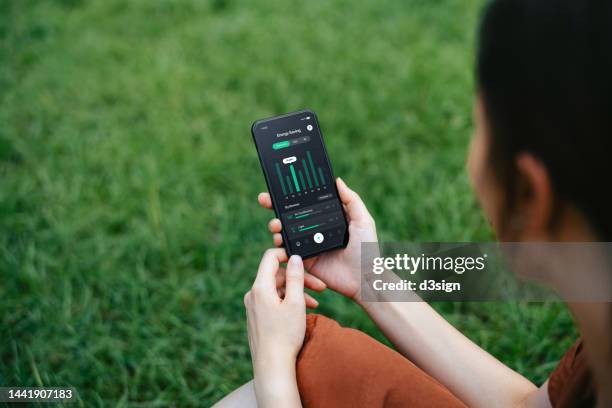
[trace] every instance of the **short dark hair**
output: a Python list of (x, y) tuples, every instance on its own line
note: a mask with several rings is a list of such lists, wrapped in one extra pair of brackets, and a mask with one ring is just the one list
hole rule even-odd
[(545, 164), (550, 175), (557, 203), (572, 203), (583, 213), (602, 240), (610, 241), (612, 235), (612, 0), (495, 0), (485, 8), (480, 28), (476, 72), (476, 83), (483, 102), (491, 133), (490, 161), (494, 172), (506, 189), (507, 214), (513, 210), (519, 182), (515, 165), (517, 155), (523, 152), (530, 152)]

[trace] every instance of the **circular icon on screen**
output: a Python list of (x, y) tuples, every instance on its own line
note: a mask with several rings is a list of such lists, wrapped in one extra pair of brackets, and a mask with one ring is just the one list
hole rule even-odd
[(313, 130), (313, 126), (309, 124), (310, 125), (306, 125), (308, 126), (306, 127), (308, 131), (312, 131)]
[(313, 237), (314, 241), (318, 244), (322, 243), (324, 239), (324, 237), (322, 233), (315, 233)]

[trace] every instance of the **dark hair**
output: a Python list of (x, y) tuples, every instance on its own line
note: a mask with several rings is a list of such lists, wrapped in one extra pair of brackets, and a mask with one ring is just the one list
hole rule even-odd
[(516, 156), (522, 152), (530, 152), (544, 163), (549, 173), (558, 205), (570, 203), (580, 210), (589, 221), (601, 240), (612, 241), (612, 43), (612, 0), (498, 0), (490, 3), (483, 16), (479, 38), (476, 79), (491, 133), (490, 161), (494, 172), (506, 189), (507, 214), (513, 211), (520, 182), (515, 166)]

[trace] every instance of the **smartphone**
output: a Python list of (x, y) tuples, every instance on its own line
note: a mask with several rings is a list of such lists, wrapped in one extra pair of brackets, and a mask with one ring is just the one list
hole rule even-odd
[(324, 143), (320, 126), (315, 113), (309, 109), (253, 122), (252, 133), (275, 213), (281, 221), (283, 242), (289, 256), (296, 254), (304, 258), (312, 257), (333, 249), (346, 247), (348, 240), (348, 226), (343, 206), (339, 198), (334, 175)]

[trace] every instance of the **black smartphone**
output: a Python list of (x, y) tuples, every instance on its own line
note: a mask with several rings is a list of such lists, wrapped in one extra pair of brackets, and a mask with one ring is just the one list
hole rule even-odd
[(323, 140), (321, 129), (315, 113), (309, 109), (253, 122), (252, 133), (276, 216), (281, 220), (284, 246), (289, 256), (296, 254), (304, 258), (315, 256), (329, 250), (346, 247), (348, 240), (348, 231), (345, 213), (337, 189), (333, 172)]

